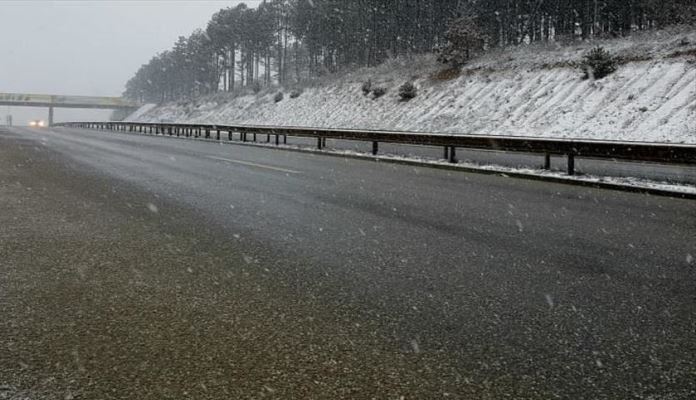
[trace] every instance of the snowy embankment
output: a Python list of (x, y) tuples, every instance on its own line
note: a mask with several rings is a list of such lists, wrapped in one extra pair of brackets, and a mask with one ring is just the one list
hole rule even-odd
[[(663, 142), (696, 143), (696, 31), (692, 29), (656, 32), (632, 38), (570, 46), (548, 45), (492, 52), (474, 61), (459, 74), (444, 76), (432, 56), (394, 60), (377, 67), (324, 78), (305, 88), (299, 98), (292, 99), (288, 94), (292, 88), (277, 88), (256, 94), (222, 94), (187, 103), (168, 104), (143, 110), (130, 117), (130, 121), (212, 123), (324, 127), (331, 128), (376, 129), (474, 134), (554, 137)], [(588, 49), (598, 43), (625, 60), (617, 72), (600, 81), (584, 80), (575, 64)], [(419, 88), (418, 97), (408, 102), (399, 102), (398, 87), (411, 78)], [(369, 79), (376, 86), (388, 88), (387, 95), (377, 99), (364, 96), (361, 90), (362, 83)], [(285, 92), (285, 99), (276, 103), (273, 96), (280, 90)]]

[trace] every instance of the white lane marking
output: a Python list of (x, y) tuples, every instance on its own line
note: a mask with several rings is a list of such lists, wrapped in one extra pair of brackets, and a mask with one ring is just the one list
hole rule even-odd
[(267, 165), (244, 161), (229, 159), (220, 157), (210, 156), (206, 157), (213, 160), (221, 161), (243, 165), (248, 166), (265, 169), (286, 173), (293, 174), (300, 174), (303, 172), (293, 170), (276, 167)]

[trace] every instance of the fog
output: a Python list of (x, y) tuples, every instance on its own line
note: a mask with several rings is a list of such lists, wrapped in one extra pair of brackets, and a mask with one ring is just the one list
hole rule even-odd
[[(7, 92), (74, 95), (120, 96), (126, 82), (141, 65), (149, 61), (153, 54), (169, 48), (180, 35), (187, 35), (197, 28), (203, 28), (213, 13), (219, 9), (236, 5), (238, 1), (149, 1), (145, 0), (131, 1), (23, 1), (0, 1), (0, 52), (0, 92)], [(47, 110), (40, 108), (0, 107), (0, 123), (4, 123), (6, 114), (12, 114), (15, 125), (22, 125), (33, 119), (47, 119)], [(111, 111), (94, 110), (55, 109), (55, 121), (109, 118)]]

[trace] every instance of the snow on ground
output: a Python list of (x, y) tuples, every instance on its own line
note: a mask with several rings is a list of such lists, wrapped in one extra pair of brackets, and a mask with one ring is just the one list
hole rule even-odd
[[(681, 29), (643, 34), (633, 38), (561, 46), (557, 44), (532, 45), (506, 52), (496, 50), (471, 62), (460, 75), (448, 80), (436, 76), (443, 68), (430, 56), (392, 60), (380, 66), (323, 78), (306, 87), (299, 98), (291, 99), (287, 92), (284, 101), (275, 104), (273, 97), (278, 90), (289, 92), (292, 88), (268, 90), (259, 94), (219, 94), (187, 103), (170, 104), (140, 110), (127, 120), (135, 121), (300, 126), (333, 128), (378, 129), (451, 133), (602, 139), (659, 142), (696, 143), (696, 29)], [(588, 49), (599, 44), (627, 60), (615, 74), (599, 81), (583, 80), (575, 64)], [(408, 102), (399, 102), (398, 87), (410, 79), (419, 87), (418, 97)], [(386, 96), (375, 100), (362, 94), (361, 85), (369, 78), (375, 86), (388, 88)]]
[(127, 120), (137, 121), (138, 120), (148, 113), (152, 111), (158, 105), (154, 104), (146, 104), (140, 107), (140, 108), (130, 115), (129, 115)]

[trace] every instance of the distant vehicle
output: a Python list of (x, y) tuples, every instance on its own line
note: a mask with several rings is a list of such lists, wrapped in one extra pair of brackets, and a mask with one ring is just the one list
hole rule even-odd
[(45, 127), (46, 125), (45, 121), (41, 120), (33, 120), (29, 122), (29, 126), (32, 127)]

